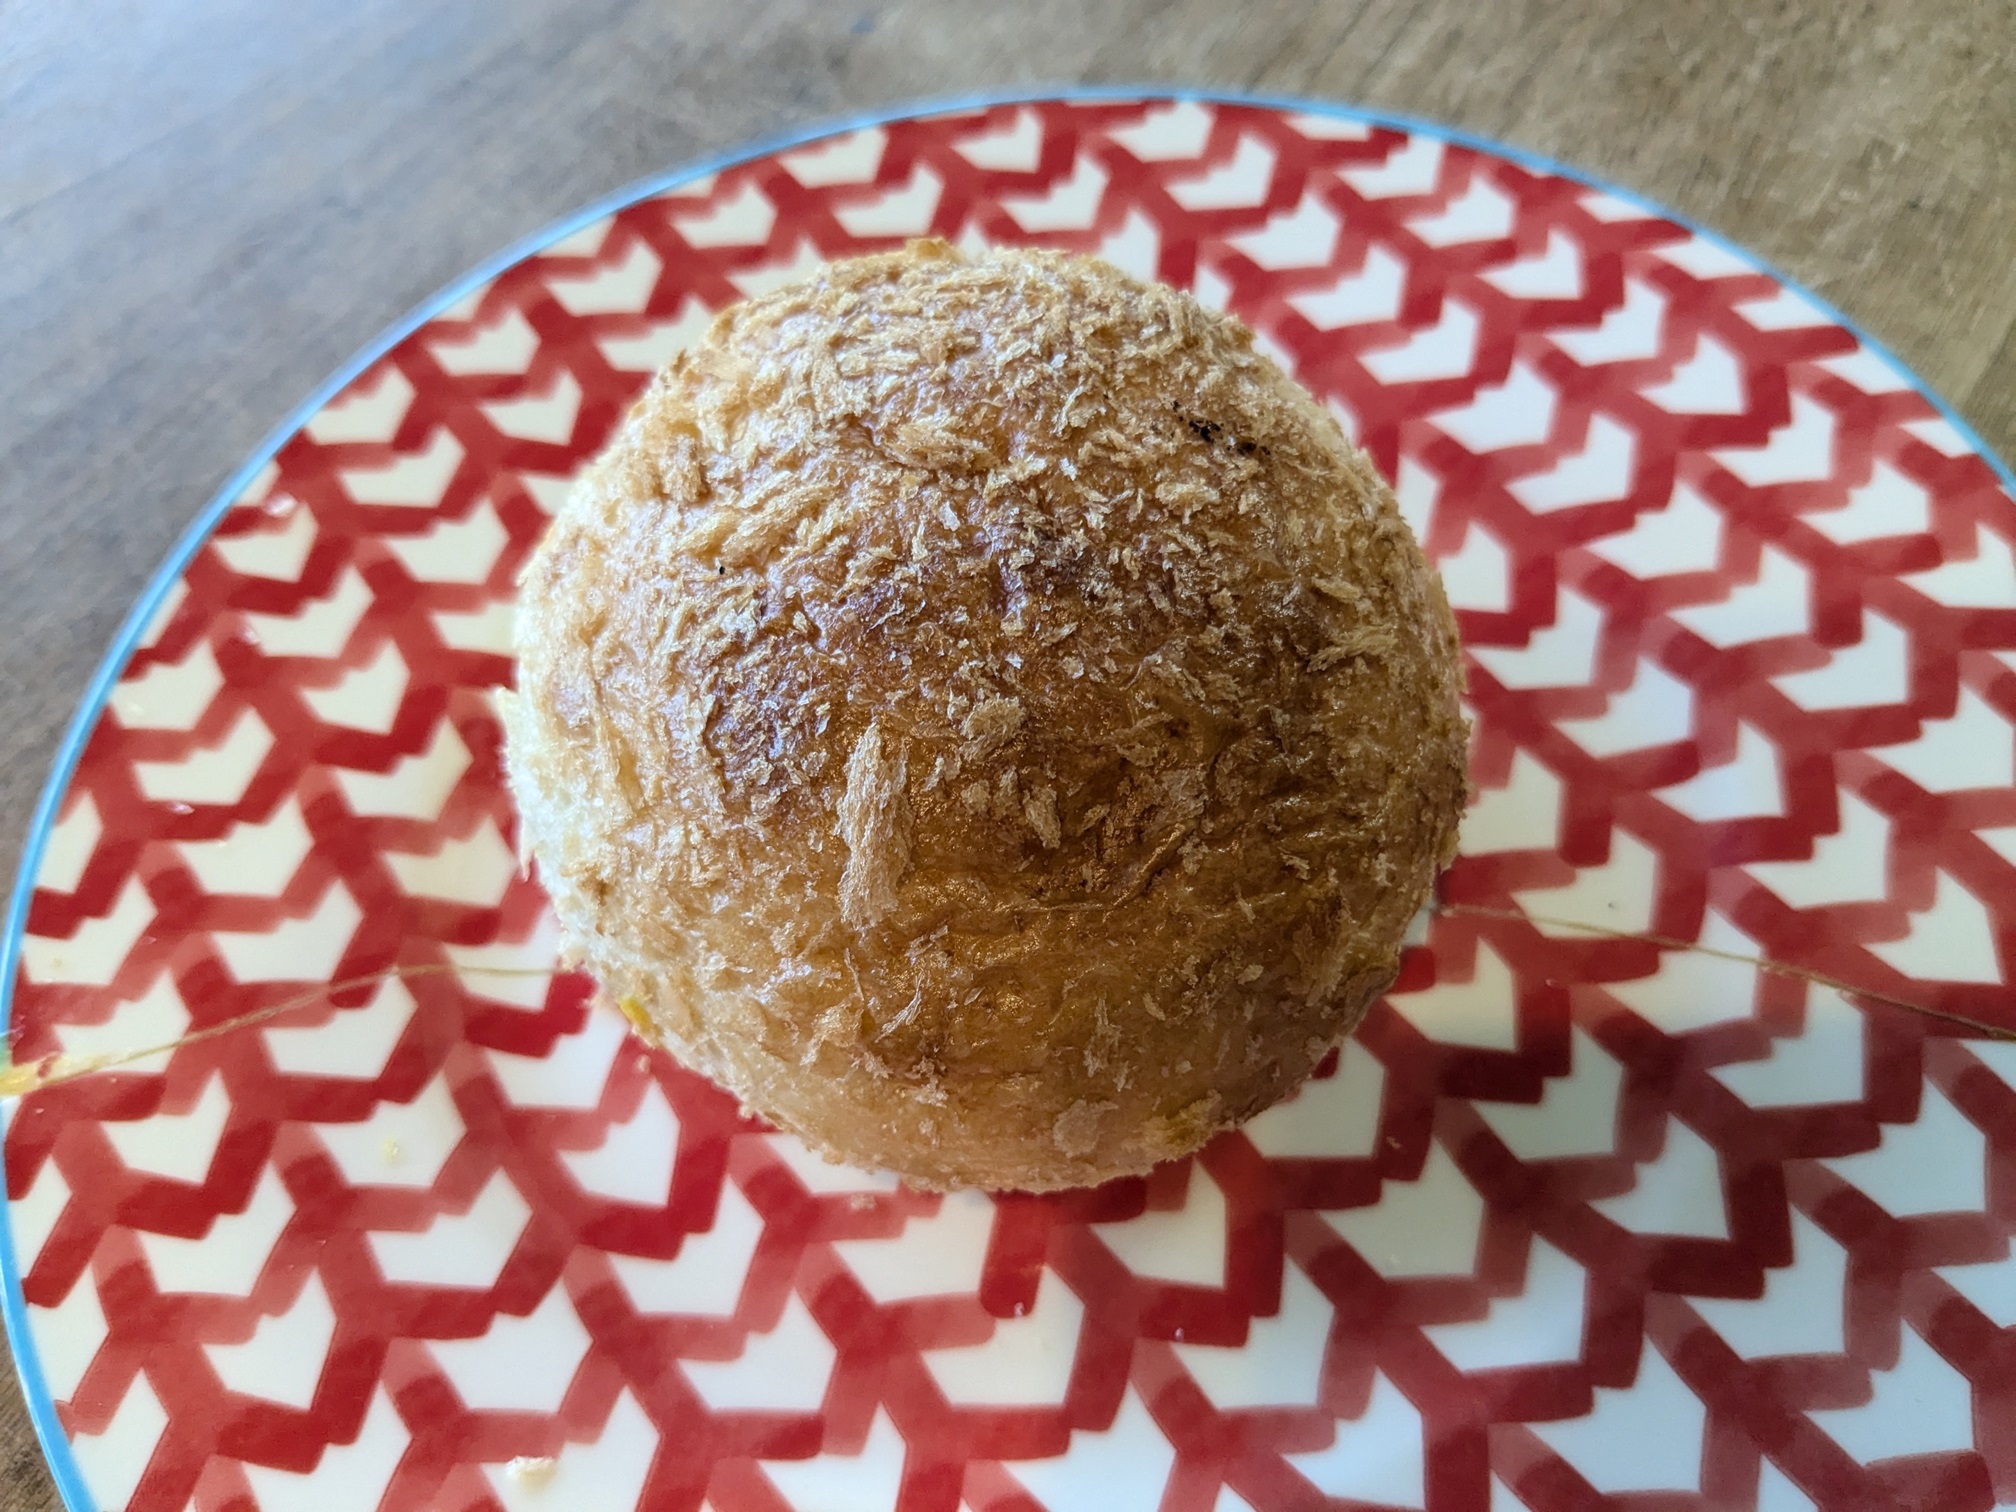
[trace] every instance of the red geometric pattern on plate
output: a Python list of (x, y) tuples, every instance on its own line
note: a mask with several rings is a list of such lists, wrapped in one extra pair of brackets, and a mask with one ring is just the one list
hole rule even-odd
[[(153, 1043), (326, 981), (434, 969), (23, 1100), (6, 1134), (8, 1193), (35, 1346), (92, 1494), (132, 1509), (515, 1507), (1305, 1507), (1982, 1507), (2016, 1498), (2016, 1052), (1951, 1025), (1712, 956), (1562, 930), (1562, 918), (1773, 956), (1980, 1024), (2016, 1028), (2015, 511), (1993, 473), (1919, 392), (1824, 313), (1720, 247), (1600, 190), (1430, 135), (1232, 103), (1060, 100), (893, 121), (756, 159), (643, 200), (519, 263), (402, 342), (289, 441), (190, 563), (93, 731), (40, 870), (14, 1006), (16, 1057)], [(1531, 918), (1441, 917), (1328, 1079), (1185, 1164), (1088, 1194), (941, 1200), (820, 1164), (588, 1008), (579, 980), (483, 976), (483, 965), (545, 965), (552, 943), (537, 884), (517, 875), (487, 688), (505, 679), (512, 579), (568, 483), (644, 380), (720, 306), (837, 256), (922, 234), (1089, 249), (1237, 311), (1372, 450), (1446, 574), (1469, 649), (1478, 801), (1443, 896)]]

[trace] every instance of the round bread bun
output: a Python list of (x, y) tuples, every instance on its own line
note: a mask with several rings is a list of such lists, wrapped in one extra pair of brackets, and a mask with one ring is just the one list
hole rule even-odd
[(657, 377), (565, 505), (521, 583), (518, 693), (503, 700), (510, 784), (569, 951), (646, 1035), (833, 1159), (894, 1171), (919, 1186), (1041, 1190), (1096, 1184), (1189, 1152), (1294, 1090), (1391, 981), (1408, 924), (1452, 854), (1467, 787), (1457, 639), (1440, 587), (1372, 464), (1233, 320), (1094, 260), (1025, 250), (973, 255), (933, 241), (841, 263), (725, 312)]

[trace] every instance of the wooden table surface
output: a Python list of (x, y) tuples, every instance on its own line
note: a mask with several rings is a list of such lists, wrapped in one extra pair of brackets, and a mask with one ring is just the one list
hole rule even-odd
[[(0, 0), (0, 810), (0, 858), (15, 858), (60, 731), (118, 622), (179, 531), (238, 462), (321, 379), (398, 315), (495, 250), (630, 179), (760, 136), (909, 98), (1060, 81), (1185, 83), (1340, 99), (1421, 115), (1549, 154), (1649, 195), (1747, 245), (1841, 308), (1914, 367), (2007, 458), (2016, 448), (2016, 5), (2012, 0), (1496, 0), (809, 0), (305, 0), (282, 6), (263, 0)], [(0, 1386), (0, 1506), (30, 1512), (58, 1507), (10, 1374)]]

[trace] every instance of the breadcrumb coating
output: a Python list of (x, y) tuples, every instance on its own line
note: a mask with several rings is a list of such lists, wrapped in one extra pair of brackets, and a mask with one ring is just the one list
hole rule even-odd
[(518, 695), (503, 697), (510, 782), (569, 950), (646, 1034), (833, 1158), (894, 1170), (920, 1186), (1046, 1189), (1093, 1184), (1184, 1154), (1292, 1091), (1393, 978), (1404, 930), (1453, 852), (1466, 792), (1458, 645), (1439, 586), (1371, 463), (1233, 320), (1093, 260), (1025, 250), (970, 257), (939, 241), (848, 261), (727, 311), (659, 375), (570, 498), (522, 579)]

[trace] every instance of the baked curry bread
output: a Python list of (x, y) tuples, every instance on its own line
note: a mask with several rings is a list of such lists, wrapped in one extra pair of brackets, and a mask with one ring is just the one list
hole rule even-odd
[(921, 244), (841, 263), (725, 312), (655, 379), (566, 504), (522, 578), (517, 695), (503, 698), (510, 783), (569, 950), (644, 1034), (833, 1158), (893, 1170), (920, 1186), (1042, 1190), (1098, 1183), (1185, 1153), (1291, 1092), (1394, 977), (1404, 931), (1455, 848), (1467, 763), (1456, 633), (1438, 583), (1370, 461), (1235, 321), (1089, 258)]

